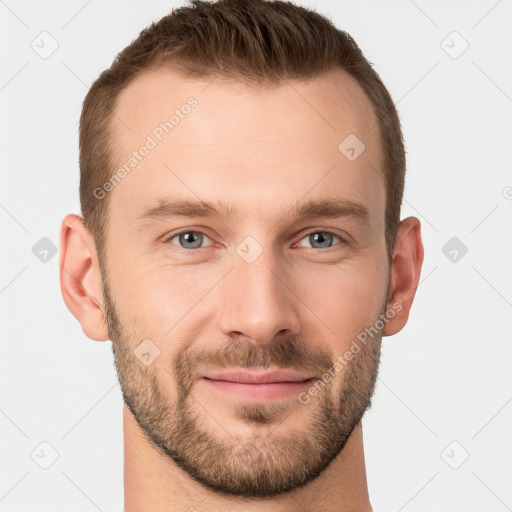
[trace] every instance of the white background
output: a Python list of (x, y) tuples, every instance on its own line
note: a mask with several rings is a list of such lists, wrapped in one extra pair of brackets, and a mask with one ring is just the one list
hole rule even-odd
[[(420, 218), (426, 254), (421, 281), (408, 325), (398, 335), (384, 339), (381, 369), (372, 408), (363, 419), (370, 499), (376, 511), (503, 511), (512, 509), (512, 352), (511, 335), (512, 289), (512, 1), (303, 1), (301, 2), (330, 17), (338, 27), (350, 32), (379, 72), (397, 104), (402, 120), (408, 154), (408, 173), (402, 217), (414, 215)], [(121, 511), (123, 506), (122, 399), (114, 368), (110, 342), (89, 341), (62, 301), (58, 280), (58, 254), (42, 263), (31, 250), (43, 236), (58, 244), (60, 222), (67, 212), (79, 213), (77, 129), (82, 100), (94, 79), (145, 26), (182, 4), (177, 2), (23, 1), (0, 1), (0, 55), (1, 155), (0, 226), (2, 237), (0, 284), (1, 328), (0, 381), (0, 511)], [(44, 60), (32, 48), (44, 30), (59, 43), (56, 51)], [(453, 263), (441, 249), (454, 236), (468, 247), (468, 253)], [(60, 455), (48, 469), (42, 469), (31, 456), (34, 450), (49, 462), (52, 453), (46, 440)], [(452, 469), (462, 461), (467, 451), (469, 458), (457, 469)]]

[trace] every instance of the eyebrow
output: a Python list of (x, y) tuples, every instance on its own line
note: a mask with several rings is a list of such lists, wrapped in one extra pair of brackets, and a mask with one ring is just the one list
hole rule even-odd
[[(175, 200), (171, 198), (161, 198), (157, 205), (146, 210), (135, 221), (140, 224), (152, 220), (163, 220), (174, 217), (218, 217), (226, 219), (232, 218), (238, 212), (234, 208), (222, 201), (210, 202), (203, 201)], [(332, 198), (325, 198), (320, 200), (314, 200), (294, 205), (282, 218), (289, 217), (299, 219), (333, 218), (351, 217), (364, 222), (369, 222), (369, 213), (367, 208), (360, 202), (348, 199)]]

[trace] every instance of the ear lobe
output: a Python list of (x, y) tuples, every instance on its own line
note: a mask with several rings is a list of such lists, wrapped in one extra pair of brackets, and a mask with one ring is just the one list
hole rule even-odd
[(391, 279), (388, 298), (387, 307), (395, 311), (395, 316), (387, 321), (383, 332), (383, 336), (390, 336), (399, 332), (406, 324), (418, 285), (424, 256), (424, 250), (421, 238), (421, 228), (420, 221), (414, 217), (408, 217), (401, 222), (396, 238), (391, 266)]
[(73, 214), (68, 214), (61, 223), (60, 240), (59, 271), (61, 291), (65, 303), (69, 310), (81, 324), (83, 332), (90, 338), (97, 341), (105, 341), (109, 339), (108, 328), (105, 322), (101, 278), (94, 240), (85, 226), (81, 217)]

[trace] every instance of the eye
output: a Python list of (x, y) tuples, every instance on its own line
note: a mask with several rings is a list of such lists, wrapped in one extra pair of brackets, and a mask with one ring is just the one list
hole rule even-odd
[(177, 238), (179, 246), (183, 249), (188, 249), (186, 250), (201, 248), (204, 239), (210, 240), (208, 236), (198, 231), (188, 230), (190, 231), (185, 231), (175, 234), (166, 240), (167, 243), (174, 243), (171, 241)]
[(304, 237), (302, 240), (306, 240), (310, 243), (309, 247), (316, 249), (321, 249), (330, 248), (333, 244), (333, 239), (338, 239), (341, 243), (346, 241), (338, 235), (328, 231), (313, 231)]
[[(205, 239), (211, 241), (208, 236), (199, 231), (189, 230), (177, 233), (166, 239), (166, 243), (170, 243), (173, 245), (178, 245), (179, 248), (189, 250), (204, 248), (209, 246), (203, 246)], [(314, 231), (306, 235), (298, 244), (300, 247), (302, 240), (306, 240), (310, 244), (305, 246), (315, 249), (327, 249), (336, 244), (335, 239), (339, 241), (338, 245), (346, 242), (341, 236), (329, 231)], [(172, 241), (177, 238), (177, 243)]]

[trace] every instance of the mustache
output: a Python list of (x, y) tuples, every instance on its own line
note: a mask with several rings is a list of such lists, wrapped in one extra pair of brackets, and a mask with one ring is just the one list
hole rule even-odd
[(248, 369), (266, 369), (273, 367), (303, 371), (318, 376), (328, 371), (333, 365), (334, 361), (329, 353), (317, 347), (310, 347), (297, 337), (281, 336), (275, 338), (268, 344), (263, 347), (256, 345), (249, 341), (231, 341), (217, 349), (198, 349), (192, 348), (181, 353), (175, 358), (174, 369), (177, 382), (182, 386), (185, 391), (189, 390), (200, 370), (219, 370), (234, 367)]

